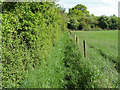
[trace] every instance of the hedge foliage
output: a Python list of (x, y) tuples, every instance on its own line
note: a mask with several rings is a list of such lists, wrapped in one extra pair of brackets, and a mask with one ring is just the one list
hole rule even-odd
[(39, 68), (40, 64), (45, 61), (47, 56), (48, 56), (50, 48), (55, 45), (55, 43), (60, 35), (61, 35), (61, 33), (67, 30), (66, 25), (67, 27), (66, 22), (67, 20), (66, 15), (62, 9), (63, 8), (58, 7), (54, 2), (30, 2), (26, 3), (22, 2), (5, 2), (3, 3), (2, 4), (2, 15), (3, 19), (2, 28), (2, 68), (3, 66), (2, 73), (2, 87), (19, 87), (20, 83), (20, 81), (24, 79), (26, 75), (27, 72), (33, 70), (37, 68)]

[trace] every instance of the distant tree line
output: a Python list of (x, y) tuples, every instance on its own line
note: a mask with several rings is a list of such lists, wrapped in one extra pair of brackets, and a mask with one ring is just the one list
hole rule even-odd
[(87, 12), (87, 7), (85, 5), (79, 4), (74, 7), (69, 9), (69, 11), (68, 15), (69, 19), (68, 26), (66, 26), (70, 29), (75, 30), (83, 30), (87, 31), (92, 30), (114, 30), (118, 29), (118, 17), (116, 15), (110, 16), (104, 16), (106, 15), (98, 16), (97, 16), (92, 15), (94, 14), (90, 15), (88, 10)]

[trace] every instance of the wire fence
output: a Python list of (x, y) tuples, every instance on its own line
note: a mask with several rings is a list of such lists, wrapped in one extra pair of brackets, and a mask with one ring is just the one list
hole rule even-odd
[(86, 40), (83, 40), (83, 46), (81, 46), (79, 41), (79, 37), (78, 37), (75, 35), (69, 30), (70, 35), (75, 42), (83, 52), (83, 57), (87, 57), (86, 42)]
[[(76, 43), (83, 52), (83, 57), (87, 57), (87, 53), (86, 44), (86, 40), (81, 41), (83, 42), (83, 47), (82, 45), (81, 47), (82, 44), (80, 44), (79, 39), (80, 41), (79, 37), (78, 37), (75, 35), (69, 30), (70, 35), (75, 43)], [(114, 70), (114, 66), (113, 68), (107, 68), (107, 66), (105, 66), (106, 72), (108, 73), (113, 72), (111, 73), (116, 73), (112, 70)], [(117, 82), (113, 79), (112, 81), (116, 84), (116, 88), (119, 82)], [(108, 65), (111, 64), (107, 59), (108, 63), (107, 61)], [(98, 66), (100, 64), (96, 62)], [(110, 74), (107, 75), (110, 77), (112, 76), (109, 76)]]

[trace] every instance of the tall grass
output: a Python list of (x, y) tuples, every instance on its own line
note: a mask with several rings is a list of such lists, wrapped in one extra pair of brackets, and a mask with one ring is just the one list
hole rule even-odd
[[(80, 38), (80, 45), (83, 46), (82, 43), (83, 40), (86, 40), (87, 42), (87, 60), (88, 58), (90, 63), (91, 61), (98, 69), (101, 74), (100, 73), (101, 78), (100, 81), (108, 84), (108, 87), (111, 87), (110, 83), (116, 86), (119, 84), (118, 79), (118, 69), (120, 69), (120, 67), (116, 64), (120, 63), (118, 61), (118, 31), (90, 31), (88, 32), (72, 32), (75, 34)], [(102, 87), (104, 87), (107, 85), (105, 84), (104, 83)]]
[(49, 56), (46, 61), (42, 62), (40, 68), (35, 70), (28, 73), (26, 78), (25, 80), (21, 82), (21, 87), (26, 88), (78, 88), (82, 89), (89, 88), (114, 88), (118, 87), (118, 74), (114, 67), (113, 68), (113, 63), (108, 61), (108, 60), (103, 58), (99, 53), (92, 48), (88, 48), (88, 52), (92, 52), (90, 53), (89, 53), (87, 58), (85, 58), (82, 56), (82, 52), (80, 48), (75, 44), (71, 38), (69, 38), (69, 34), (67, 32), (62, 35), (57, 44), (52, 48), (50, 53)]

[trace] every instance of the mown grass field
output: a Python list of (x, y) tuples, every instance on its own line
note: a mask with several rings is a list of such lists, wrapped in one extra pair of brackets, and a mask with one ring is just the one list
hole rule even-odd
[[(79, 36), (80, 40), (81, 47), (82, 47), (82, 41), (85, 40), (87, 41), (87, 58), (84, 58), (82, 55), (82, 48), (79, 48), (79, 46), (75, 44), (74, 40), (73, 40), (68, 32), (64, 33), (54, 47), (52, 48), (48, 58), (43, 62), (42, 63), (39, 69), (35, 70), (32, 71), (28, 73), (26, 79), (21, 82), (21, 87), (26, 88), (78, 88), (82, 89), (89, 88), (117, 88), (119, 83), (118, 80), (118, 73), (116, 68), (117, 68), (116, 64), (117, 64), (117, 45), (117, 31), (111, 31), (109, 32), (105, 31), (101, 31), (97, 32), (94, 31), (90, 32), (71, 32)], [(111, 40), (109, 39), (112, 38)], [(105, 46), (108, 45), (110, 46)], [(110, 50), (109, 52), (107, 51)]]

